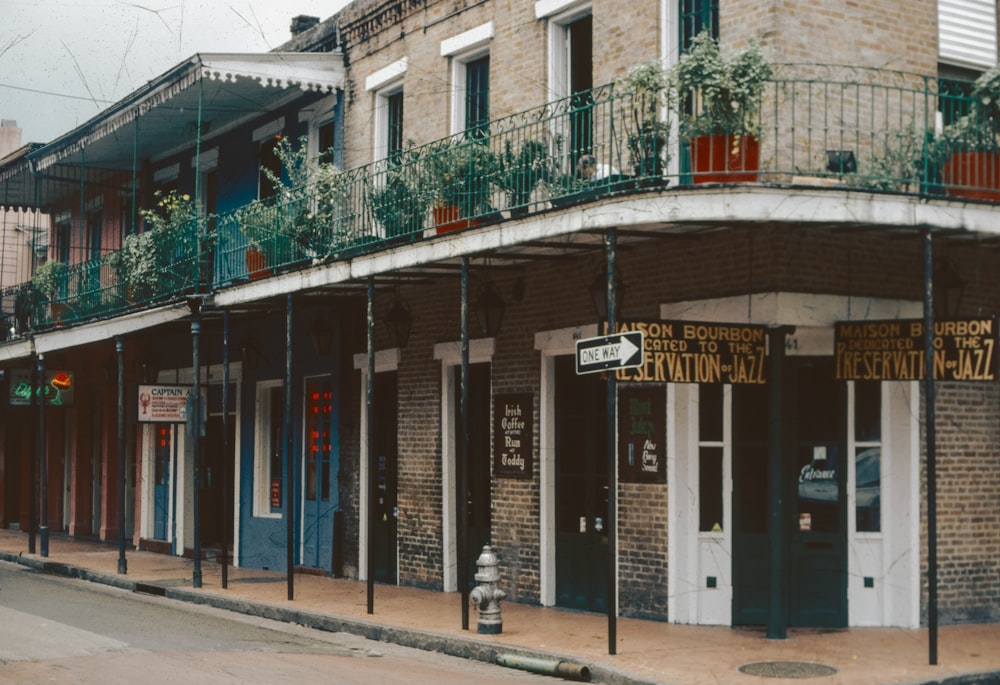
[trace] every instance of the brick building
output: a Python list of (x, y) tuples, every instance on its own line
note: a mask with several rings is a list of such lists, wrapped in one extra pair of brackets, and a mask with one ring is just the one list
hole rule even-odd
[[(291, 41), (268, 56), (201, 56), (34, 154), (35, 165), (0, 167), (0, 180), (21, 179), (25, 195), (3, 200), (53, 210), (53, 255), (64, 233), (113, 226), (91, 254), (68, 254), (71, 284), (47, 300), (82, 300), (88, 273), (100, 284), (97, 308), (59, 321), (34, 309), (0, 353), (8, 370), (30, 370), (41, 352), (48, 368), (77, 369), (78, 387), (99, 386), (101, 399), (50, 412), (49, 491), (70, 493), (50, 506), (50, 526), (179, 554), (232, 544), (233, 562), (248, 567), (303, 567), (381, 582), (466, 592), (481, 545), (494, 546), (509, 600), (688, 623), (760, 626), (779, 638), (787, 626), (917, 626), (928, 621), (996, 620), (1000, 614), (1000, 489), (995, 358), (995, 165), (955, 171), (959, 125), (996, 134), (971, 81), (996, 64), (996, 8), (975, 7), (978, 36), (955, 30), (966, 1), (897, 1), (872, 7), (731, 0), (620, 4), (609, 0), (357, 1), (324, 22), (298, 22)], [(707, 109), (708, 89), (645, 92), (628, 76), (636, 65), (675, 65), (705, 31), (728, 58), (757, 43), (771, 65), (741, 136), (701, 142), (690, 127)], [(125, 251), (140, 212), (172, 190), (194, 196), (202, 218), (172, 237), (159, 265), (188, 263), (187, 277), (159, 282), (140, 303), (111, 255)], [(142, 393), (196, 384), (209, 398), (204, 440), (191, 440), (180, 422), (143, 420)], [(607, 333), (643, 332), (637, 366), (581, 374), (579, 344)], [(7, 423), (4, 461), (20, 486), (5, 485), (5, 523), (28, 508), (29, 440)], [(118, 508), (112, 450), (116, 385), (126, 390), (126, 506)], [(341, 168), (296, 188), (285, 142), (302, 137), (313, 155)], [(119, 188), (105, 206), (59, 182), (91, 163), (85, 188)], [(705, 148), (723, 153), (717, 166), (699, 166)], [(181, 103), (197, 118), (176, 122)], [(17, 292), (3, 300), (16, 319)], [(108, 518), (122, 511), (124, 531)]]

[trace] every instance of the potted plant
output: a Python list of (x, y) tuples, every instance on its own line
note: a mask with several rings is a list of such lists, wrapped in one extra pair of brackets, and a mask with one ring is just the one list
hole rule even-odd
[(942, 167), (942, 175), (946, 193), (951, 196), (993, 201), (1000, 201), (1000, 144), (997, 137), (1000, 132), (1000, 64), (985, 72), (974, 82), (971, 93), (972, 102), (969, 113), (942, 129), (942, 142), (946, 159)]
[(438, 234), (479, 224), (478, 218), (492, 211), (489, 201), (492, 194), (492, 185), (496, 175), (497, 161), (486, 140), (470, 139), (450, 139), (427, 146), (422, 156), (423, 171), (434, 191), (435, 205), (433, 211)]
[(58, 260), (49, 260), (38, 267), (32, 277), (32, 285), (35, 302), (40, 306), (47, 303), (49, 307), (50, 321), (59, 322), (68, 310), (68, 305), (66, 301), (68, 287), (69, 269), (67, 264)]
[(385, 173), (369, 184), (368, 198), (374, 216), (383, 229), (385, 238), (412, 237), (419, 235), (423, 231), (425, 219), (430, 202), (429, 194), (422, 188), (420, 172), (419, 155), (410, 145), (399, 154), (386, 162)]
[(756, 42), (751, 41), (746, 48), (725, 59), (721, 54), (718, 42), (704, 31), (694, 38), (690, 49), (681, 55), (671, 74), (671, 80), (684, 106), (680, 124), (681, 135), (690, 140), (693, 183), (757, 181), (759, 166), (759, 122), (760, 104), (765, 84), (774, 76), (774, 69)]
[[(118, 275), (118, 281), (127, 300), (134, 303), (150, 300), (194, 284), (198, 266), (196, 255), (201, 224), (196, 206), (190, 195), (171, 191), (166, 194), (156, 190), (157, 206), (153, 209), (143, 209), (139, 211), (146, 228), (145, 232), (126, 235), (120, 249), (111, 255), (109, 262)], [(208, 236), (202, 236), (202, 245), (208, 240)]]
[(239, 225), (248, 242), (245, 255), (248, 274), (252, 279), (271, 273), (268, 266), (295, 262), (304, 257), (319, 263), (334, 254), (354, 237), (354, 215), (351, 211), (350, 177), (335, 166), (309, 153), (307, 136), (303, 136), (295, 143), (291, 138), (279, 136), (274, 152), (281, 165), (280, 175), (265, 166), (260, 170), (278, 191), (274, 197), (254, 201), (239, 213)]
[(513, 217), (526, 215), (532, 195), (539, 183), (551, 181), (554, 175), (548, 150), (544, 142), (536, 139), (524, 140), (516, 153), (511, 140), (505, 140), (504, 149), (497, 161), (496, 185), (506, 195), (507, 205)]
[(619, 84), (624, 106), (624, 119), (631, 166), (636, 177), (642, 182), (655, 182), (663, 180), (663, 170), (670, 157), (667, 144), (670, 128), (670, 119), (661, 118), (661, 112), (670, 112), (668, 75), (659, 60), (651, 60), (634, 66)]

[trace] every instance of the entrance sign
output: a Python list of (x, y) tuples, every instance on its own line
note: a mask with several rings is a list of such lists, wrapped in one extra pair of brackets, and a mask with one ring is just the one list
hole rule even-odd
[(643, 332), (636, 331), (580, 340), (576, 341), (576, 371), (577, 375), (615, 369), (614, 370), (643, 365)]
[[(183, 385), (139, 385), (137, 394), (138, 400), (138, 407), (137, 418), (140, 423), (148, 422), (153, 423), (187, 423), (187, 397), (193, 390), (193, 386)], [(206, 389), (202, 387), (202, 406), (207, 407), (206, 399), (207, 395)]]
[(666, 483), (666, 456), (665, 452), (666, 434), (666, 394), (663, 386), (624, 386), (619, 392), (618, 405), (619, 475), (622, 482), (645, 483)]
[[(922, 320), (890, 320), (886, 321), (838, 322), (835, 327), (836, 378), (843, 380), (923, 380), (925, 375), (924, 325)], [(994, 319), (942, 320), (934, 323), (934, 379), (945, 381), (996, 381), (996, 353), (997, 332)]]
[(638, 331), (644, 333), (644, 362), (634, 368), (617, 371), (618, 381), (639, 382), (765, 384), (766, 338), (766, 327), (756, 325), (678, 321), (631, 322), (627, 321), (617, 325), (620, 332)]
[(533, 396), (530, 392), (521, 394), (497, 394), (494, 398), (493, 422), (494, 448), (494, 473), (501, 477), (531, 478), (533, 474)]
[(73, 406), (74, 400), (75, 382), (73, 372), (57, 370), (50, 370), (45, 372), (45, 382), (32, 388), (32, 372), (24, 369), (15, 369), (10, 371), (9, 384), (9, 404), (13, 406), (31, 406), (33, 394), (44, 398), (46, 406)]

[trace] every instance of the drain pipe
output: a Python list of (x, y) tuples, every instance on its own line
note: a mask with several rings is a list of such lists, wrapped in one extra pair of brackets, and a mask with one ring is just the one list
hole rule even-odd
[(558, 676), (568, 680), (583, 682), (591, 682), (591, 671), (587, 666), (564, 661), (511, 654), (498, 654), (497, 659), (497, 664), (540, 674)]

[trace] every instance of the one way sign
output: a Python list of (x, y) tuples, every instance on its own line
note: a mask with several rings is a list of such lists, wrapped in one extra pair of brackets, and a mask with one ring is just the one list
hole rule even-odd
[(610, 369), (618, 369), (641, 366), (643, 362), (644, 342), (641, 330), (625, 333), (580, 340), (576, 344), (576, 371), (577, 375), (602, 371)]

